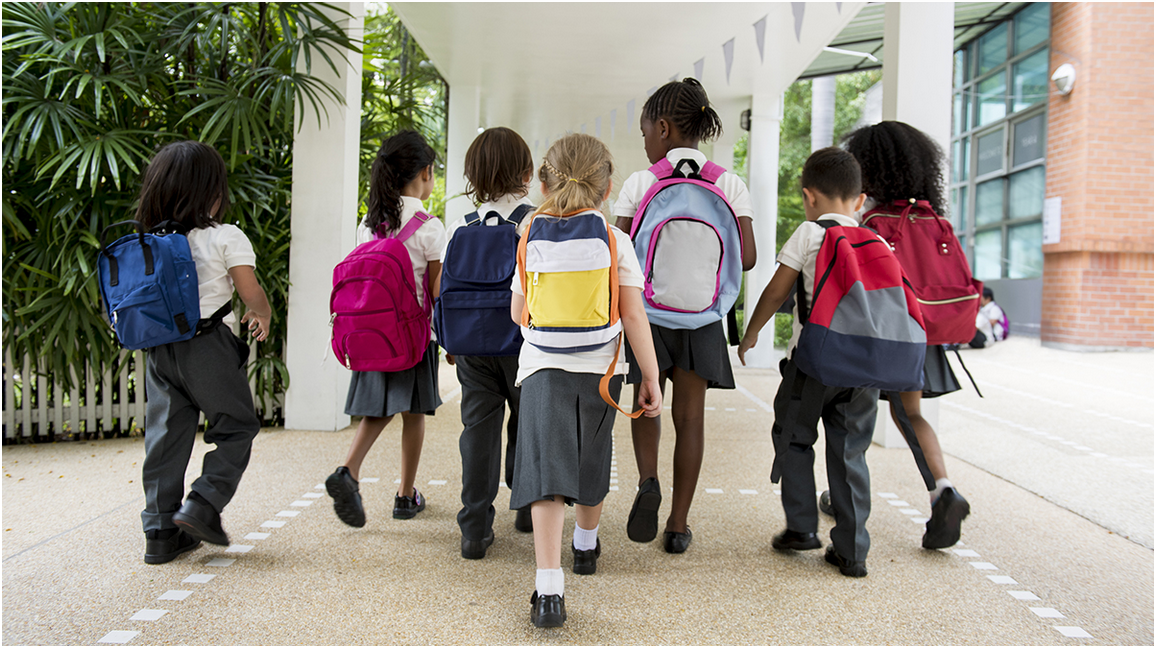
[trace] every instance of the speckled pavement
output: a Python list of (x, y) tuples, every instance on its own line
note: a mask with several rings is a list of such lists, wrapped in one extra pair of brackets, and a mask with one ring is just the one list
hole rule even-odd
[[(141, 439), (3, 447), (3, 644), (22, 644), (808, 644), (1153, 644), (1153, 354), (1081, 354), (1044, 349), (1033, 339), (1013, 339), (990, 349), (963, 353), (986, 398), (966, 389), (941, 400), (938, 426), (952, 480), (973, 506), (960, 544), (952, 550), (926, 551), (919, 545), (929, 504), (908, 450), (873, 447), (867, 452), (872, 480), (871, 548), (866, 579), (846, 579), (822, 560), (822, 550), (787, 555), (772, 551), (769, 538), (783, 526), (782, 509), (768, 475), (772, 455), (768, 409), (779, 378), (773, 371), (738, 369), (737, 380), (748, 391), (710, 391), (707, 400), (707, 451), (691, 517), (695, 540), (686, 555), (666, 555), (659, 540), (644, 545), (628, 541), (624, 527), (637, 481), (627, 420), (619, 416), (615, 431), (618, 483), (606, 500), (602, 528), (603, 555), (594, 577), (571, 574), (569, 549), (563, 552), (569, 619), (563, 629), (535, 630), (528, 619), (534, 578), (532, 535), (515, 532), (506, 489), (499, 491), (495, 544), (481, 562), (461, 559), (456, 521), (460, 480), (458, 397), (452, 367), (442, 365), (441, 384), (448, 403), (429, 421), (418, 482), (429, 508), (412, 521), (390, 519), (400, 425), (388, 427), (362, 469), (368, 521), (361, 530), (341, 524), (320, 484), (344, 457), (353, 430), (330, 433), (264, 429), (254, 444), (252, 461), (235, 499), (222, 516), (234, 547), (202, 546), (166, 565), (143, 564)], [(663, 439), (662, 476), (669, 480), (673, 429)], [(199, 471), (201, 444), (191, 464), (190, 479)], [(821, 517), (823, 543), (832, 521)], [(817, 479), (825, 479), (820, 446)]]

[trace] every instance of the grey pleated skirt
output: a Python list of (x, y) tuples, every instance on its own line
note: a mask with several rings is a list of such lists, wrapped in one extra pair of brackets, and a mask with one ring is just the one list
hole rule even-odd
[(940, 345), (928, 345), (927, 349), (924, 367), (924, 385), (922, 398), (934, 398), (960, 390), (961, 387), (947, 359), (947, 353), (944, 347)]
[[(722, 320), (693, 330), (665, 328), (654, 324), (650, 325), (659, 372), (663, 373), (674, 367), (696, 374), (707, 381), (708, 388), (735, 389), (735, 383)], [(630, 368), (626, 381), (633, 384), (641, 382), (641, 371), (637, 366), (630, 347), (627, 342), (627, 359)]]
[[(612, 431), (616, 411), (602, 400), (598, 390), (600, 375), (549, 369), (537, 371), (524, 379), (521, 388), (518, 435), (510, 509), (517, 510), (537, 501), (561, 498), (567, 503), (593, 506), (601, 503), (609, 491), (612, 454)], [(621, 391), (622, 377), (617, 375), (610, 382), (610, 395), (617, 400)]]
[(442, 403), (438, 387), (438, 372), (439, 352), (437, 342), (430, 342), (421, 360), (412, 368), (397, 372), (353, 372), (349, 387), (344, 411), (346, 415), (372, 417), (386, 417), (399, 413), (408, 413), (432, 415)]

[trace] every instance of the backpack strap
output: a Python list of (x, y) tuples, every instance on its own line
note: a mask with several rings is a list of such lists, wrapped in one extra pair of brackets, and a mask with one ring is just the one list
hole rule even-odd
[(463, 218), (467, 226), (475, 225), (482, 221), (477, 210), (468, 214)]
[(422, 225), (430, 220), (435, 218), (421, 211), (417, 211), (414, 215), (393, 237), (403, 243), (409, 239)]
[(215, 311), (209, 318), (202, 318), (197, 324), (197, 328), (196, 335), (201, 335), (211, 331), (223, 322), (223, 319), (232, 312), (234, 307), (231, 299)]
[(529, 214), (533, 212), (535, 207), (530, 204), (519, 204), (511, 214), (507, 221), (514, 223), (516, 225), (520, 225), (523, 219)]
[(664, 157), (660, 161), (652, 165), (648, 170), (657, 177), (659, 181), (669, 178), (675, 170), (669, 160)]
[(718, 179), (727, 171), (723, 167), (708, 160), (699, 173), (704, 181), (706, 181), (712, 184), (717, 184)]
[(900, 393), (892, 391), (882, 391), (881, 396), (888, 400), (893, 415), (903, 436), (912, 452), (913, 457), (924, 481), (928, 491), (932, 491), (936, 488), (935, 480), (926, 461), (926, 457), (920, 445), (910, 420), (902, 403)]
[[(796, 283), (795, 296), (797, 301), (799, 316), (802, 325), (806, 324), (809, 317), (810, 307), (807, 300), (804, 281), (804, 272), (800, 271)], [(824, 229), (824, 236), (826, 235), (826, 231), (837, 226), (844, 226), (830, 220), (817, 220), (813, 222)], [(822, 284), (819, 277), (816, 274), (816, 292), (817, 286)], [(811, 294), (812, 303), (815, 294)]]

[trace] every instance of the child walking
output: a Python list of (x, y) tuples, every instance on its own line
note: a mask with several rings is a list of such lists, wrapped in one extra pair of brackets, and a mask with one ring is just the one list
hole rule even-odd
[(855, 216), (866, 197), (860, 193), (860, 169), (853, 155), (836, 148), (826, 148), (812, 154), (805, 164), (801, 180), (806, 220), (783, 245), (778, 259), (781, 264), (761, 296), (749, 320), (737, 354), (745, 366), (745, 353), (756, 344), (761, 330), (787, 298), (802, 272), (802, 292), (795, 300), (793, 333), (781, 367), (782, 379), (774, 401), (775, 420), (772, 432), (776, 467), (782, 479), (781, 497), (788, 527), (773, 538), (772, 546), (777, 550), (808, 550), (820, 548), (814, 476), (814, 443), (818, 440), (817, 421), (822, 418), (826, 440), (827, 476), (837, 520), (825, 558), (846, 576), (863, 578), (867, 573), (865, 562), (870, 542), (865, 524), (870, 511), (869, 477), (865, 455), (872, 439), (879, 394), (878, 389), (828, 387), (796, 367), (796, 350), (803, 327), (800, 311), (801, 302), (812, 302), (816, 289), (816, 259), (827, 232), (820, 222), (828, 221), (836, 226), (857, 227), (859, 223)]
[[(502, 478), (502, 422), (508, 405), (510, 415), (506, 425), (505, 482), (512, 487), (519, 418), (520, 388), (515, 384), (518, 367), (518, 348), (513, 346), (511, 354), (495, 356), (447, 355), (461, 385), (461, 413), (463, 429), (459, 442), (462, 464), (462, 507), (457, 516), (461, 534), (461, 556), (468, 559), (482, 559), (493, 542), (494, 501)], [(482, 261), (478, 267), (463, 267), (462, 271), (471, 275), (494, 275), (504, 269), (494, 264), (508, 259), (503, 255), (495, 256), (468, 245), (474, 241), (474, 236), (460, 238), (454, 250), (460, 257), (446, 259), (455, 233), (468, 226), (498, 226), (514, 223), (522, 231), (534, 206), (527, 197), (533, 174), (533, 161), (529, 147), (516, 132), (508, 128), (496, 127), (483, 131), (468, 148), (464, 163), (468, 195), (477, 203), (477, 210), (454, 223), (448, 230), (442, 261), (447, 270), (457, 262)], [(505, 336), (511, 323), (501, 311), (502, 328), (494, 330), (471, 328), (467, 335)], [(524, 532), (533, 531), (529, 508), (516, 511), (515, 528)], [(446, 309), (445, 316), (462, 315), (462, 309)], [(496, 348), (496, 344), (478, 342), (474, 347)], [(442, 345), (451, 348), (443, 330)], [(520, 333), (514, 328), (514, 340), (520, 340)], [(507, 243), (514, 244), (516, 238), (512, 235)]]
[[(158, 152), (145, 171), (136, 218), (147, 230), (167, 220), (185, 231), (197, 275), (201, 313), (219, 313), (211, 319), (203, 319), (196, 336), (187, 340), (154, 347), (147, 352), (145, 457), (142, 472), (146, 506), (141, 516), (146, 538), (145, 563), (167, 563), (205, 541), (220, 545), (230, 544), (219, 517), (233, 497), (250, 457), (252, 441), (260, 429), (244, 367), (250, 348), (230, 330), (236, 319), (231, 313), (220, 316), (237, 291), (247, 308), (241, 322), (259, 342), (268, 336), (272, 312), (265, 293), (255, 277), (256, 258), (250, 241), (237, 226), (219, 222), (229, 205), (226, 165), (217, 150), (200, 142), (182, 141), (167, 145)], [(196, 437), (199, 414), (203, 412), (208, 423), (203, 440), (217, 447), (204, 456), (201, 476), (194, 481), (183, 504), (185, 474)]]
[[(685, 553), (693, 536), (687, 521), (703, 458), (705, 395), (709, 388), (733, 389), (735, 385), (722, 320), (694, 329), (675, 329), (650, 323), (659, 373), (659, 385), (664, 394), (667, 380), (673, 381), (672, 418), (676, 436), (673, 469), (673, 498), (670, 513), (665, 522), (663, 546), (668, 553)], [(640, 121), (647, 157), (653, 165), (665, 158), (676, 170), (687, 160), (700, 169), (706, 167), (707, 157), (697, 148), (700, 142), (716, 139), (722, 132), (721, 118), (710, 106), (705, 90), (695, 78), (688, 78), (663, 85), (644, 104)], [(659, 506), (662, 498), (658, 477), (658, 456), (662, 418), (641, 417), (632, 420), (632, 436), (640, 486), (627, 522), (628, 537), (635, 542), (649, 542), (657, 536)], [(741, 256), (743, 272), (753, 268), (757, 257), (752, 226), (753, 209), (747, 188), (739, 176), (724, 171), (715, 183), (725, 196), (739, 223), (742, 243)], [(625, 182), (613, 209), (618, 228), (630, 231), (648, 190), (660, 180), (650, 169), (633, 173)], [(627, 356), (632, 366), (626, 381), (636, 384), (635, 395), (639, 394), (640, 373), (630, 344)], [(715, 241), (703, 239), (704, 248)]]
[[(926, 134), (903, 122), (885, 121), (853, 132), (845, 139), (846, 148), (858, 161), (862, 169), (863, 190), (867, 196), (864, 211), (901, 211), (893, 206), (897, 200), (925, 201), (936, 214), (944, 212), (942, 168), (945, 162), (943, 152)], [(920, 403), (922, 398), (933, 398), (960, 390), (960, 385), (953, 372), (942, 345), (928, 345), (924, 367), (924, 386), (922, 391), (901, 393), (903, 408), (911, 423), (935, 483), (930, 495), (932, 513), (922, 540), (923, 547), (930, 549), (948, 548), (958, 542), (961, 534), (961, 523), (970, 514), (970, 505), (954, 487), (948, 477), (941, 447), (934, 429), (921, 414)], [(916, 268), (907, 268), (908, 274), (917, 275)]]
[[(363, 527), (366, 520), (358, 483), (361, 465), (368, 452), (382, 431), (399, 412), (402, 418), (400, 483), (394, 499), (393, 519), (411, 519), (425, 508), (425, 499), (414, 486), (424, 438), (425, 416), (432, 415), (441, 403), (438, 387), (438, 345), (431, 340), (417, 366), (396, 372), (352, 372), (344, 413), (361, 417), (344, 464), (326, 479), (326, 490), (333, 499), (336, 515), (345, 523), (354, 527)], [(430, 196), (435, 183), (434, 166), (437, 154), (416, 131), (402, 131), (385, 140), (372, 166), (367, 213), (357, 231), (357, 244), (397, 233), (415, 217), (426, 218), (422, 202)], [(445, 245), (445, 226), (435, 218), (428, 218), (404, 243), (412, 262), (419, 303), (428, 289), (431, 297), (437, 294), (441, 267), (440, 254)]]
[[(561, 551), (565, 504), (576, 505), (576, 525), (572, 545), (574, 574), (594, 574), (601, 549), (598, 533), (603, 500), (609, 490), (614, 412), (607, 401), (617, 401), (626, 367), (618, 350), (621, 328), (632, 343), (642, 377), (637, 404), (646, 415), (657, 415), (662, 408), (657, 368), (641, 295), (643, 276), (627, 235), (608, 224), (598, 208), (610, 195), (613, 164), (608, 148), (594, 137), (574, 133), (555, 142), (547, 152), (538, 174), (545, 197), (519, 246), (519, 278), (512, 283), (511, 316), (522, 325), (527, 341), (522, 345), (517, 375), (522, 391), (511, 510), (531, 506), (537, 567), (535, 590), (531, 598), (531, 620), (538, 627), (561, 626), (566, 617)], [(553, 330), (579, 344), (612, 335), (606, 340), (561, 351), (544, 350)], [(572, 243), (589, 253), (561, 256), (563, 248)], [(539, 247), (535, 241), (535, 227), (551, 232)], [(551, 268), (558, 274), (542, 274), (536, 269), (553, 263), (568, 266)], [(578, 261), (593, 258), (597, 259), (590, 268)], [(587, 236), (581, 239), (567, 238), (570, 234)]]

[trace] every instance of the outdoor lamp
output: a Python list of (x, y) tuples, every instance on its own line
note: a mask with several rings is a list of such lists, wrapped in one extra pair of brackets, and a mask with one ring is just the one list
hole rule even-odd
[(1073, 88), (1076, 76), (1076, 71), (1073, 65), (1069, 63), (1064, 63), (1056, 69), (1051, 78), (1057, 90), (1061, 95), (1066, 96), (1070, 94)]

